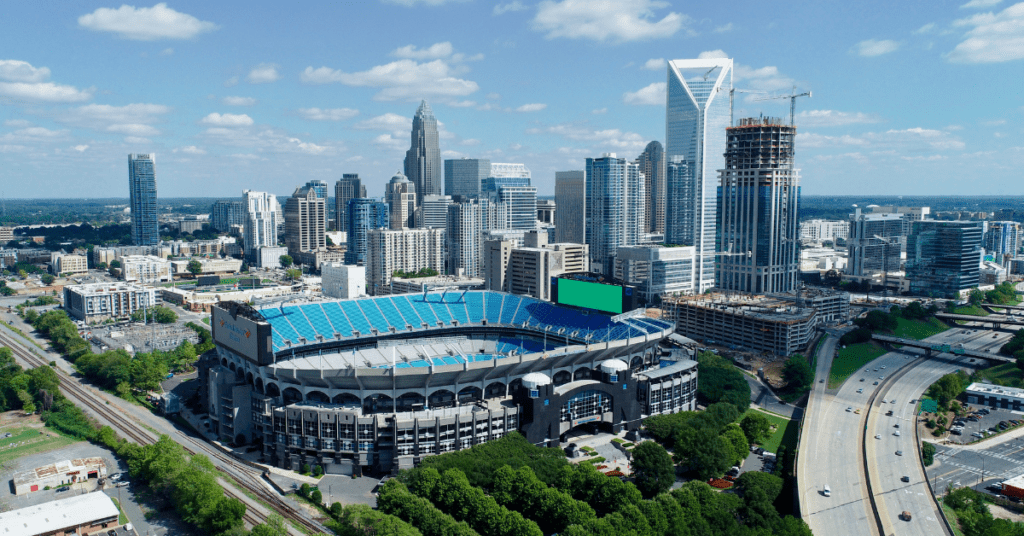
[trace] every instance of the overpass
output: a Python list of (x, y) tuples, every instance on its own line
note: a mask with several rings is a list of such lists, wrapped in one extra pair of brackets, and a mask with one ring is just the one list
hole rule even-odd
[(992, 324), (994, 329), (998, 329), (1005, 325), (1024, 327), (1024, 317), (1020, 317), (1001, 315), (992, 315), (984, 316), (942, 313), (936, 313), (935, 316), (940, 319), (954, 321), (956, 320), (986, 324)]
[(877, 334), (872, 334), (872, 339), (881, 342), (887, 346), (896, 345), (918, 348), (925, 350), (925, 356), (930, 357), (939, 353), (952, 353), (958, 355), (963, 355), (969, 357), (994, 361), (1007, 362), (1015, 362), (1014, 358), (994, 353), (990, 353), (969, 349), (965, 349), (962, 344), (951, 346), (947, 344), (935, 344), (913, 339), (909, 339)]
[(1018, 305), (1001, 305), (984, 303), (980, 305), (985, 309), (988, 310), (998, 309), (1002, 309), (1007, 311), (1011, 311), (1020, 310), (1024, 310), (1024, 306)]

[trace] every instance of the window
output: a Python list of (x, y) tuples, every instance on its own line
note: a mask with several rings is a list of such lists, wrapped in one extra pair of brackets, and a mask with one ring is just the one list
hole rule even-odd
[(529, 396), (532, 398), (536, 398), (539, 397), (539, 390), (533, 389), (531, 389), (530, 392)]
[(568, 422), (594, 416), (598, 416), (612, 410), (612, 402), (610, 397), (603, 392), (594, 390), (588, 390), (573, 396), (562, 407), (560, 413), (560, 422)]
[(610, 377), (610, 382), (613, 383), (617, 383), (618, 381), (618, 375), (616, 374), (611, 374)]

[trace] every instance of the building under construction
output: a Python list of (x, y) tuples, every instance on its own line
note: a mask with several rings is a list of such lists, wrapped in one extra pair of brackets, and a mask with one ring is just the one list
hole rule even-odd
[(665, 297), (662, 307), (665, 320), (676, 321), (677, 332), (685, 336), (709, 344), (740, 347), (744, 349), (786, 356), (802, 351), (812, 338), (816, 325), (820, 322), (817, 308), (795, 305), (793, 301), (763, 295), (712, 293), (693, 296)]

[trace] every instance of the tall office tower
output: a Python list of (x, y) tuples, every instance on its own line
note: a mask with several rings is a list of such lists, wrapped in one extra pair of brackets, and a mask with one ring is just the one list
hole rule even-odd
[(911, 293), (918, 296), (958, 297), (961, 291), (977, 287), (980, 282), (983, 226), (981, 221), (950, 221), (922, 220), (913, 222), (911, 233), (907, 239), (906, 276), (910, 283)]
[(289, 254), (293, 256), (301, 252), (326, 250), (327, 211), (325, 198), (319, 197), (315, 189), (307, 186), (296, 189), (291, 197), (287, 199), (285, 204), (286, 242)]
[(244, 190), (241, 201), (246, 214), (243, 232), (243, 242), (245, 257), (251, 262), (255, 262), (258, 257), (258, 248), (263, 247), (276, 247), (278, 243), (278, 213), (276, 209), (279, 205), (274, 194)]
[(373, 229), (386, 229), (390, 227), (389, 207), (386, 203), (370, 198), (354, 198), (349, 201), (346, 211), (348, 222), (347, 227), (348, 243), (345, 255), (345, 264), (353, 264), (364, 265), (366, 256), (367, 240), (368, 232)]
[(798, 239), (799, 172), (794, 167), (794, 151), (795, 127), (784, 124), (780, 118), (763, 118), (740, 119), (737, 126), (727, 128), (726, 167), (720, 171), (721, 185), (718, 197), (717, 222), (719, 237), (717, 249), (724, 253), (716, 264), (716, 279), (718, 288), (758, 294), (788, 292), (796, 288), (799, 271)]
[(491, 173), (491, 163), (489, 159), (475, 159), (463, 158), (461, 159), (450, 159), (444, 161), (445, 171), (445, 194), (449, 196), (468, 196), (480, 194), (483, 181)]
[(889, 206), (868, 205), (867, 209), (869, 214), (896, 214), (902, 216), (904, 223), (903, 236), (907, 236), (910, 234), (912, 225), (914, 221), (921, 221), (925, 219), (930, 219), (930, 207)]
[(589, 245), (590, 262), (592, 271), (612, 276), (617, 247), (638, 244), (644, 235), (644, 221), (646, 193), (644, 179), (636, 163), (618, 157), (613, 153), (606, 153), (602, 158), (586, 158), (585, 243)]
[(448, 272), (452, 274), (458, 274), (474, 277), (483, 277), (483, 233), (490, 230), (489, 222), (492, 210), (491, 203), (486, 199), (474, 198), (451, 204), (448, 209), (446, 240), (448, 259)]
[(446, 228), (447, 224), (448, 206), (452, 204), (452, 196), (443, 196), (430, 195), (424, 196), (423, 201), (416, 211), (416, 228)]
[(328, 183), (321, 179), (313, 179), (308, 181), (305, 186), (314, 190), (318, 198), (324, 199), (325, 203), (328, 198)]
[(584, 222), (585, 218), (586, 190), (585, 171), (564, 171), (556, 172), (555, 197), (555, 203), (558, 208), (555, 214), (556, 242), (585, 243), (586, 236)]
[(239, 201), (220, 200), (214, 203), (211, 212), (211, 224), (214, 229), (220, 232), (230, 232), (234, 226), (243, 227), (247, 213), (243, 204)]
[(403, 174), (395, 174), (387, 185), (385, 198), (390, 210), (390, 229), (415, 228), (415, 217), (417, 205), (415, 187)]
[(336, 181), (335, 188), (335, 207), (336, 229), (344, 232), (348, 231), (348, 224), (347, 209), (349, 200), (356, 198), (367, 198), (366, 190), (359, 177), (358, 174), (343, 174), (343, 178)]
[(375, 229), (369, 231), (367, 237), (366, 268), (367, 287), (371, 295), (390, 294), (389, 286), (394, 272), (399, 271), (414, 273), (424, 268), (429, 268), (443, 274), (445, 267), (444, 242), (445, 229)]
[[(716, 58), (708, 59), (674, 60), (668, 62), (665, 157), (667, 163), (678, 162), (672, 157), (683, 157), (687, 174), (681, 174), (682, 167), (677, 167), (675, 177), (666, 172), (667, 191), (666, 202), (667, 220), (665, 234), (666, 243), (695, 246), (698, 257), (696, 279), (699, 283), (696, 292), (701, 293), (714, 286), (715, 269), (716, 203), (718, 184), (717, 171), (723, 168), (726, 149), (726, 127), (730, 126), (730, 114), (729, 94), (732, 87), (733, 63), (731, 59)], [(687, 184), (670, 184), (673, 179)]]
[(439, 140), (436, 120), (429, 106), (424, 99), (420, 105), (414, 117), (411, 135), (411, 146), (406, 155), (404, 166), (405, 175), (412, 181), (416, 188), (417, 202), (421, 203), (424, 195), (442, 195), (442, 178), (443, 173), (439, 147)]
[(1006, 255), (1012, 257), (1016, 256), (1020, 248), (1020, 241), (1021, 223), (1012, 221), (991, 221), (986, 223), (986, 228), (984, 236), (984, 247), (987, 254), (993, 255), (994, 259), (997, 263), (1002, 264)]
[(129, 154), (129, 180), (131, 223), (131, 234), (134, 245), (156, 245), (160, 241), (157, 214), (157, 186), (155, 176), (155, 154)]
[(524, 164), (510, 163), (492, 163), (489, 175), (484, 180), (482, 187), (483, 193), (493, 202), (504, 206), (505, 221), (498, 224), (498, 228), (514, 230), (530, 231), (536, 228), (536, 188), (531, 185), (531, 172)]
[(847, 240), (848, 256), (847, 273), (853, 276), (866, 277), (881, 273), (900, 271), (901, 253), (906, 243), (904, 217), (897, 213), (863, 213), (859, 207), (850, 216), (850, 226)]
[(643, 153), (639, 155), (636, 162), (645, 178), (645, 186), (647, 194), (647, 215), (646, 232), (663, 234), (665, 230), (666, 188), (666, 161), (663, 146), (659, 141), (652, 141), (646, 147)]

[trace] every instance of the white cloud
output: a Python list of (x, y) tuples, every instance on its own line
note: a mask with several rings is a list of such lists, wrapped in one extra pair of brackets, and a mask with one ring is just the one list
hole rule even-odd
[(2, 137), (0, 137), (0, 141), (27, 142), (42, 142), (55, 140), (63, 138), (69, 134), (69, 130), (65, 129), (59, 130), (53, 130), (42, 127), (27, 127), (29, 128), (20, 129), (6, 134)]
[(1006, 123), (1006, 121), (1001, 119), (999, 120), (982, 121), (981, 124), (984, 126), (997, 126), (1002, 125)]
[(948, 61), (955, 63), (995, 63), (1016, 60), (1024, 58), (1024, 1), (1007, 8), (997, 14), (990, 12), (977, 14), (967, 18), (958, 20), (952, 24), (956, 27), (971, 27), (965, 35), (966, 39), (957, 45), (946, 57)]
[[(780, 73), (777, 67), (773, 66), (767, 66), (757, 69), (741, 64), (736, 64), (734, 72), (734, 82), (741, 82), (753, 89), (765, 92), (770, 92), (779, 91), (785, 89), (790, 89), (797, 83), (793, 79)], [(758, 97), (752, 95), (748, 95), (747, 99), (751, 100)]]
[(50, 70), (45, 67), (35, 68), (28, 62), (17, 60), (0, 60), (0, 80), (15, 82), (36, 83), (45, 81), (50, 75)]
[(131, 144), (139, 145), (152, 143), (152, 140), (146, 138), (133, 136), (129, 136), (124, 138), (124, 142)]
[(219, 27), (214, 23), (200, 20), (190, 15), (178, 12), (167, 7), (166, 3), (160, 3), (150, 8), (137, 8), (124, 4), (119, 9), (100, 8), (92, 13), (80, 16), (78, 20), (79, 25), (90, 30), (112, 32), (124, 38), (145, 41), (163, 39), (190, 39), (202, 33), (212, 31)]
[(493, 15), (501, 15), (507, 12), (511, 12), (520, 11), (528, 9), (527, 7), (517, 0), (516, 0), (507, 4), (497, 4), (493, 9)]
[(535, 112), (543, 110), (547, 108), (547, 104), (539, 103), (532, 103), (519, 106), (515, 111), (525, 113), (530, 112)]
[(257, 99), (249, 97), (231, 96), (227, 96), (222, 99), (222, 103), (226, 105), (233, 106), (251, 106), (257, 104)]
[(111, 125), (122, 124), (145, 124), (157, 122), (160, 116), (170, 112), (171, 108), (163, 105), (143, 103), (135, 103), (122, 106), (92, 104), (81, 106), (60, 112), (54, 119), (60, 122), (78, 126), (100, 130), (105, 129)]
[(868, 132), (859, 137), (847, 135), (839, 136), (828, 136), (806, 132), (798, 133), (797, 140), (798, 147), (812, 147), (816, 148), (857, 146), (874, 148), (879, 151), (887, 151), (891, 154), (913, 156), (909, 153), (962, 150), (966, 144), (945, 131), (916, 127), (905, 129), (893, 129), (883, 132)]
[(988, 8), (1000, 4), (1002, 0), (972, 0), (960, 6), (961, 9)]
[(247, 81), (251, 84), (257, 84), (274, 82), (280, 78), (280, 76), (277, 70), (278, 66), (275, 64), (265, 63), (261, 63), (251, 70), (247, 77)]
[(203, 124), (218, 126), (229, 127), (248, 126), (254, 123), (253, 119), (246, 114), (233, 114), (227, 113), (223, 114), (215, 113), (210, 113), (200, 121)]
[(223, 83), (224, 87), (232, 87), (238, 84), (239, 80), (239, 76), (235, 76), (230, 78)]
[(464, 2), (468, 0), (381, 0), (387, 3), (389, 3), (401, 5), (409, 7), (413, 7), (420, 4), (427, 6), (440, 6), (449, 3), (455, 3)]
[(345, 159), (346, 162), (357, 162), (361, 161), (365, 158), (364, 157), (360, 155), (356, 155)]
[(340, 83), (350, 86), (381, 88), (373, 99), (380, 100), (416, 99), (431, 97), (462, 97), (475, 92), (480, 88), (476, 82), (462, 79), (456, 77), (464, 68), (454, 68), (442, 59), (420, 64), (413, 60), (403, 59), (360, 72), (348, 73), (326, 67), (315, 69), (307, 67), (300, 77), (303, 82), (315, 84)]
[(800, 127), (819, 127), (842, 126), (854, 124), (876, 123), (881, 121), (877, 116), (856, 112), (853, 113), (830, 110), (809, 110), (800, 112), (796, 116), (796, 124)]
[(893, 40), (882, 40), (868, 39), (858, 43), (853, 47), (852, 51), (860, 56), (869, 57), (874, 57), (894, 52), (900, 48), (901, 43)]
[(347, 108), (324, 109), (316, 108), (305, 108), (303, 109), (298, 109), (299, 114), (303, 116), (305, 119), (319, 121), (341, 121), (353, 118), (359, 114), (358, 110)]
[(56, 84), (51, 82), (39, 83), (5, 82), (0, 82), (0, 98), (5, 98), (16, 101), (29, 102), (68, 103), (87, 101), (92, 98), (92, 90), (80, 90), (72, 86)]
[(720, 49), (702, 52), (698, 55), (698, 59), (709, 59), (728, 58), (729, 56), (724, 51)]
[(655, 82), (635, 92), (627, 92), (623, 94), (623, 103), (633, 105), (665, 105), (667, 86), (666, 82)]
[(444, 58), (451, 56), (453, 52), (453, 48), (450, 42), (437, 43), (425, 49), (418, 49), (413, 45), (404, 46), (392, 51), (391, 55), (399, 58), (419, 60), (430, 60)]
[(488, 93), (487, 98), (487, 99), (492, 100), (497, 100), (501, 98), (501, 94), (494, 92), (490, 93)]
[(591, 113), (595, 115), (599, 115), (606, 114), (608, 110), (607, 107), (602, 108), (593, 110), (592, 111)]
[(457, 151), (451, 150), (443, 150), (441, 153), (442, 158), (447, 159), (457, 159), (469, 156), (465, 153)]
[(208, 152), (204, 150), (193, 145), (191, 146), (186, 146), (173, 149), (173, 152), (176, 153), (181, 152), (181, 153), (197, 155), (204, 155)]
[(85, 152), (89, 147), (89, 145), (83, 145), (85, 144), (81, 145), (77, 145), (72, 147), (73, 150), (80, 152)]
[(479, 146), (482, 142), (478, 139), (465, 139), (460, 142), (461, 145), (466, 146)]
[(17, 128), (21, 128), (30, 126), (32, 124), (28, 121), (23, 119), (12, 119), (10, 120), (5, 120), (3, 125)]
[(717, 27), (715, 27), (713, 31), (716, 33), (725, 33), (729, 32), (733, 30), (733, 25), (731, 22)]
[(111, 125), (106, 128), (106, 131), (135, 136), (152, 136), (159, 135), (160, 131), (150, 125), (140, 124), (117, 124)]
[(798, 132), (796, 141), (797, 147), (821, 148), (828, 147), (855, 146), (868, 146), (868, 141), (848, 135), (836, 136), (829, 136), (806, 132)]
[(408, 147), (408, 140), (393, 136), (390, 134), (382, 134), (374, 138), (373, 143), (376, 145), (386, 149), (405, 151)]
[(615, 129), (593, 130), (583, 126), (568, 124), (561, 124), (544, 128), (531, 128), (526, 130), (526, 134), (552, 134), (576, 141), (590, 142), (598, 149), (609, 149), (636, 152), (642, 150), (649, 140), (645, 140), (639, 133), (625, 132)]
[(627, 42), (671, 37), (690, 22), (690, 17), (672, 11), (658, 21), (653, 10), (667, 7), (669, 3), (657, 0), (564, 0), (560, 2), (545, 0), (538, 5), (538, 13), (531, 23), (534, 30), (546, 33), (546, 38), (551, 39), (562, 37), (573, 39), (585, 38), (598, 41)]
[(471, 100), (464, 100), (460, 101), (447, 102), (448, 106), (457, 107), (463, 108), (476, 106), (478, 102)]
[(663, 58), (653, 58), (646, 61), (644, 65), (640, 68), (647, 70), (657, 71), (664, 70), (667, 64), (666, 60)]
[(382, 115), (366, 119), (355, 124), (352, 128), (363, 130), (378, 130), (400, 132), (407, 132), (411, 131), (412, 121), (410, 117), (403, 116), (389, 112)]
[(174, 49), (169, 47), (160, 52), (160, 54), (164, 56), (168, 56), (173, 55), (174, 51)]
[(936, 25), (935, 23), (927, 23), (916, 30), (912, 33), (920, 35), (921, 34), (926, 34), (931, 32), (935, 29)]

